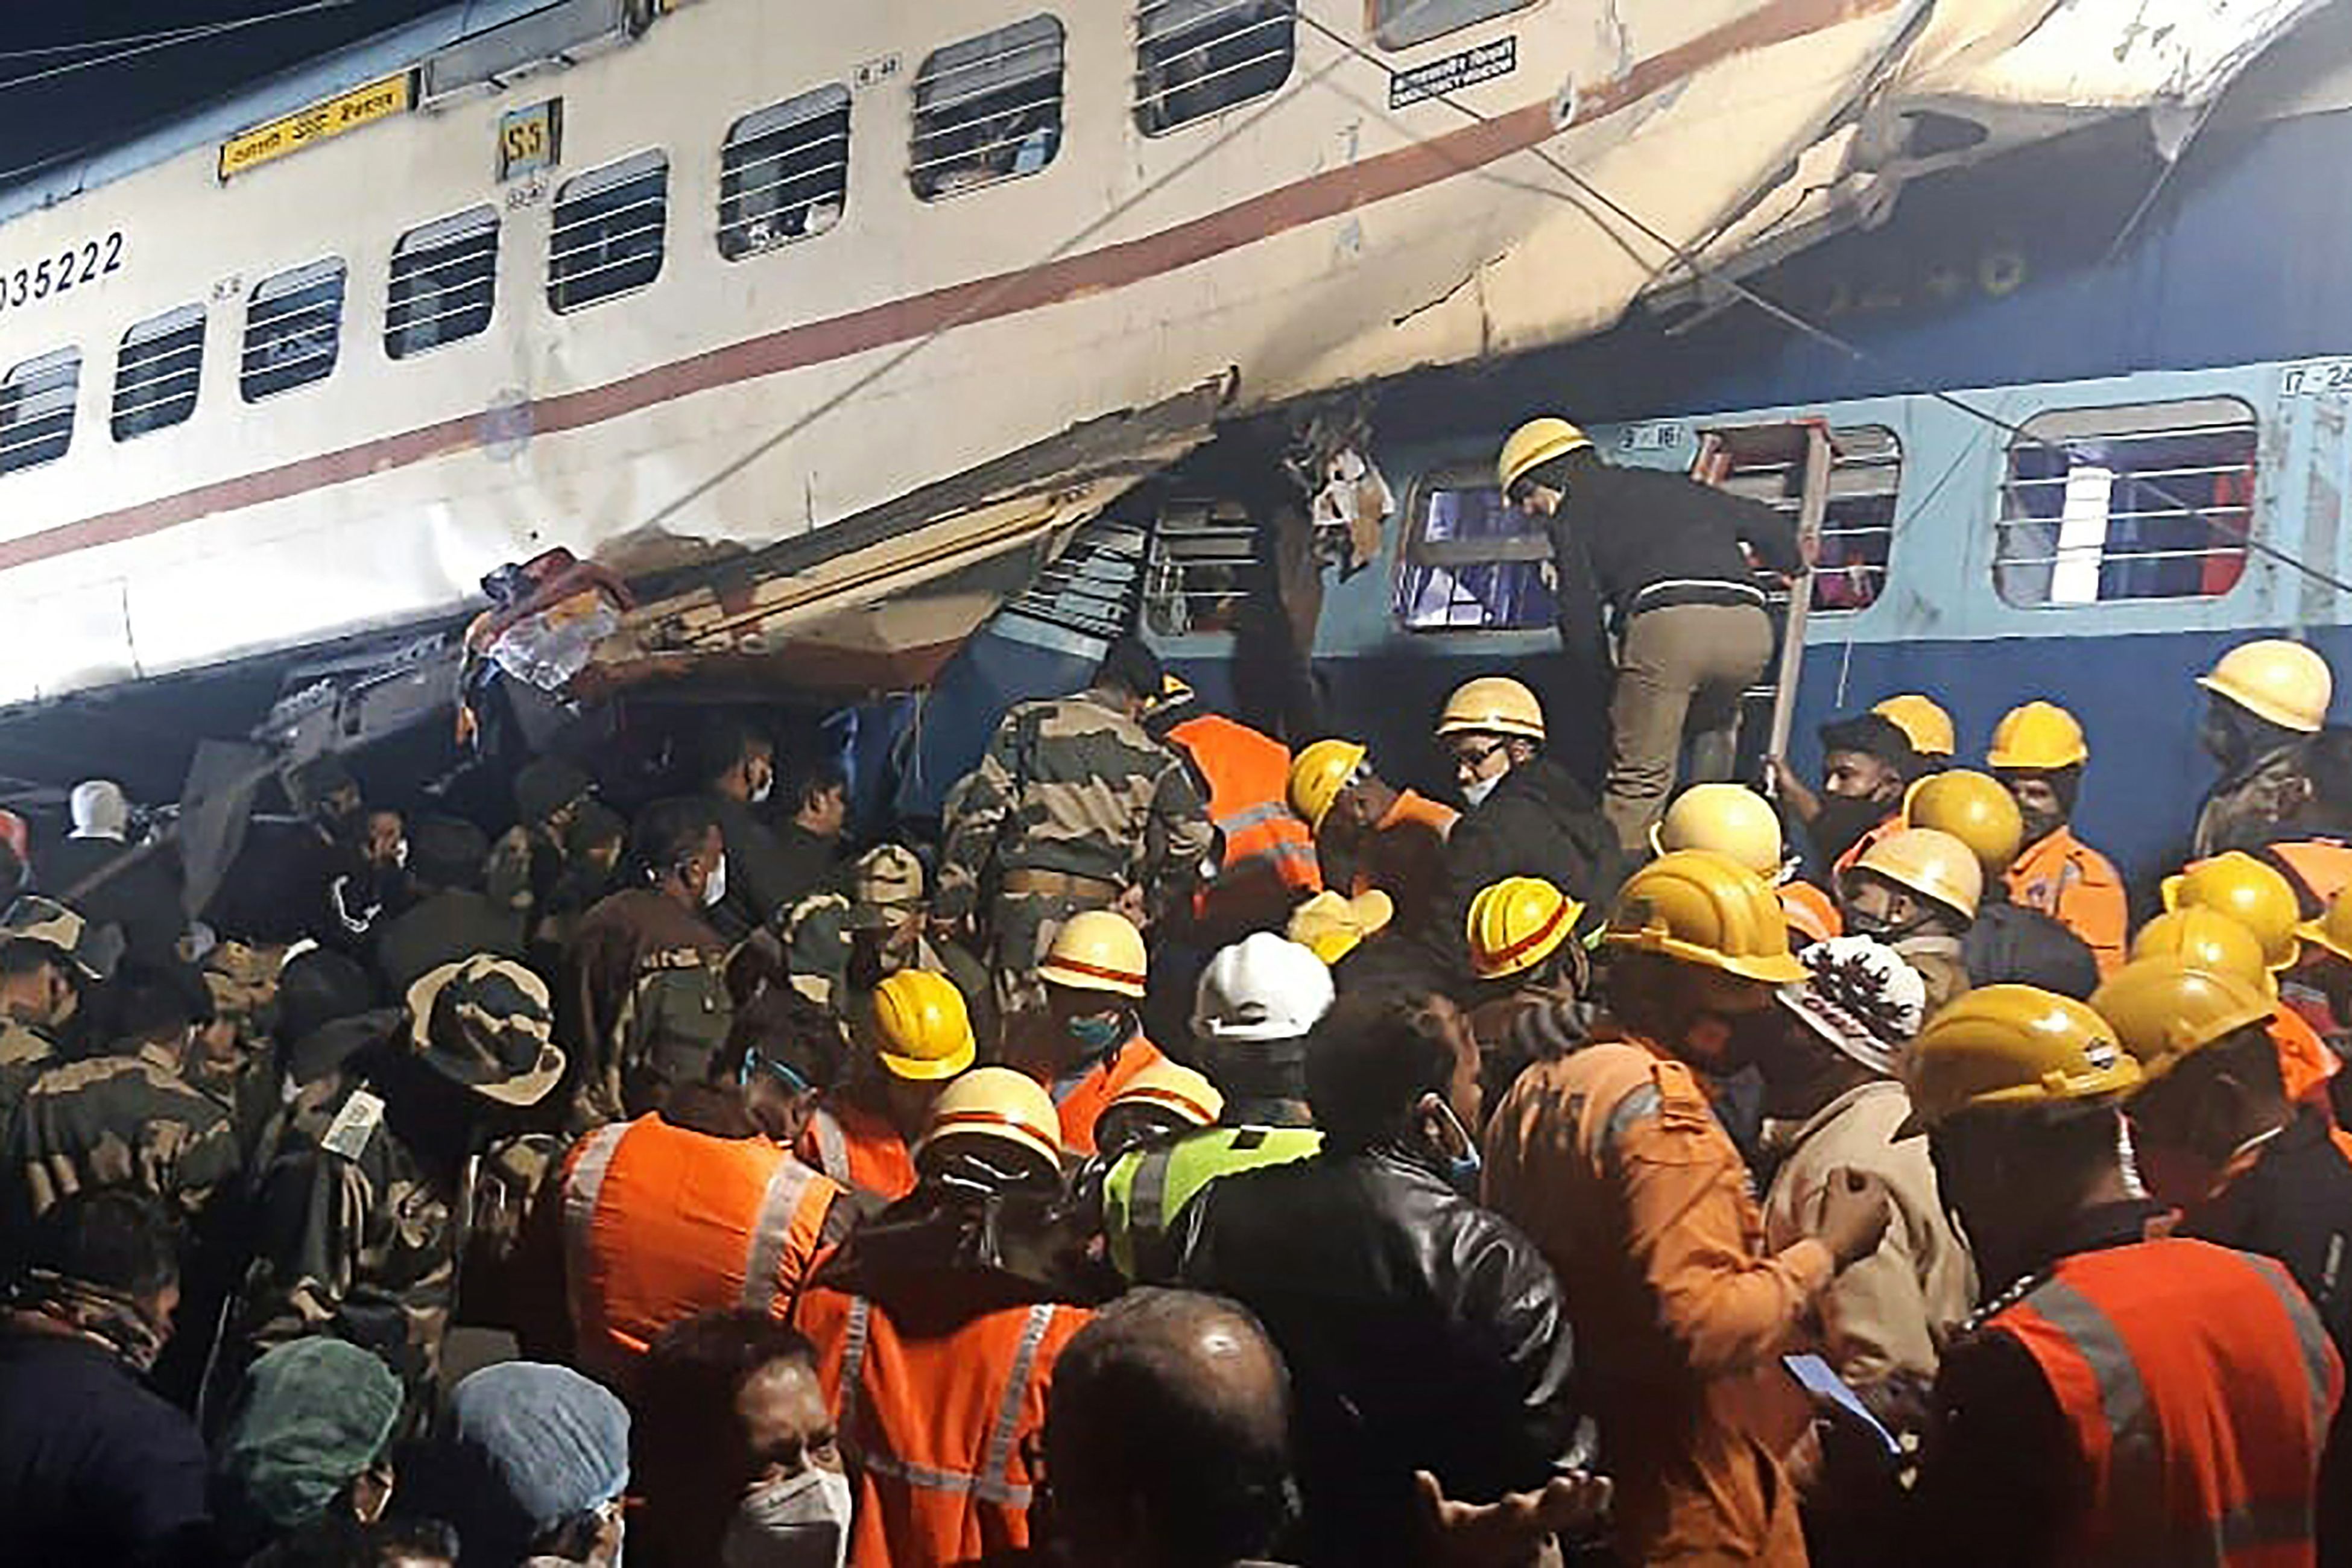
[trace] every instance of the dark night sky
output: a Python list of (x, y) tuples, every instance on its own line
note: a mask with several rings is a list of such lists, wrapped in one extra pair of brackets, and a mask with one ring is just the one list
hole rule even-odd
[(82, 0), (49, 5), (11, 0), (6, 28), (0, 30), (0, 173), (117, 139), (226, 94), (236, 87), (446, 5), (450, 0), (349, 0), (334, 8), (281, 19), (26, 83), (23, 79), (114, 50), (33, 55), (21, 52), (286, 12), (304, 0)]

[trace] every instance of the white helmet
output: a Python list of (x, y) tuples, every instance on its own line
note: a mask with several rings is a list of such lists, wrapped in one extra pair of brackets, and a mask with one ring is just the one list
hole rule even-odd
[(1331, 1006), (1336, 994), (1328, 967), (1310, 949), (1269, 931), (1260, 931), (1218, 952), (1200, 977), (1192, 1025), (1196, 1038), (1204, 1043), (1248, 1043), (1294, 1039), (1304, 1037)]
[(1778, 1000), (1826, 1043), (1863, 1067), (1891, 1077), (1897, 1072), (1901, 1058), (1924, 1023), (1927, 992), (1922, 975), (1891, 948), (1866, 936), (1843, 936), (1811, 944), (1800, 957), (1811, 973), (1807, 980), (1779, 988)]

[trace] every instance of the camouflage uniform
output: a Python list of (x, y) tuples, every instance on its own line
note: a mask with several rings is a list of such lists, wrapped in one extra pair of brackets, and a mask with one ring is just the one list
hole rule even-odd
[(724, 1042), (732, 1022), (732, 1005), (724, 982), (728, 945), (699, 916), (652, 889), (635, 889), (607, 897), (584, 917), (566, 962), (564, 1037), (574, 1055), (576, 1076), (566, 1128), (576, 1134), (610, 1121), (629, 1120), (654, 1107), (670, 1084), (701, 1079)]
[(2297, 742), (2269, 751), (2213, 786), (2201, 807), (2195, 830), (2191, 860), (2201, 860), (2231, 849), (2253, 851), (2271, 840), (2278, 825), (2304, 805), (2307, 793), (2304, 744)]
[(31, 1026), (15, 1018), (0, 1017), (0, 1131), (5, 1131), (15, 1110), (34, 1080), (56, 1063), (54, 1044)]
[(51, 1067), (27, 1088), (8, 1131), (7, 1163), (24, 1181), (22, 1199), (36, 1216), (75, 1190), (110, 1184), (133, 1184), (167, 1201), (182, 1215), (193, 1220), (216, 1189), (236, 1177), (242, 1161), (231, 1118), (219, 1101), (186, 1082), (171, 1053), (151, 1047), (135, 1055), (109, 1055)]
[[(1035, 969), (1059, 925), (1072, 914), (1139, 897), (1147, 918), (1156, 919), (1187, 910), (1215, 838), (1202, 790), (1191, 768), (1100, 693), (1019, 703), (1009, 711), (977, 769), (956, 785), (947, 801), (937, 912), (950, 921), (969, 918), (987, 904), (998, 982), (1009, 1014), (1038, 1004)], [(1022, 889), (1025, 873), (1062, 888)], [(1066, 885), (1072, 877), (1092, 886)]]
[[(893, 843), (871, 848), (858, 862), (853, 880), (854, 899), (837, 892), (814, 891), (791, 907), (781, 921), (789, 981), (794, 990), (818, 1005), (827, 1007), (862, 1034), (870, 1013), (873, 978), (864, 986), (850, 973), (855, 940), (860, 929), (900, 929), (908, 920), (928, 916), (921, 865), (910, 850)], [(936, 973), (950, 980), (964, 997), (976, 1037), (985, 1048), (992, 1041), (994, 1023), (992, 984), (986, 968), (961, 946), (919, 931), (898, 966)]]

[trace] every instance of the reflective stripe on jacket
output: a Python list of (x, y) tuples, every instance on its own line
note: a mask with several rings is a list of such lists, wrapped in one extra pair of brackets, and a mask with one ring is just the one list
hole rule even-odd
[(635, 1121), (599, 1128), (576, 1145), (565, 1173), (562, 1196), (569, 1300), (580, 1362), (607, 1382), (623, 1382), (659, 1330), (703, 1310), (742, 1306), (786, 1317), (822, 1244), (825, 1219), (841, 1188), (765, 1138), (721, 1138), (679, 1127), (652, 1113)]
[(2121, 878), (2109, 859), (2075, 838), (2069, 827), (2062, 826), (2021, 851), (2003, 877), (2013, 902), (2043, 912), (2065, 926), (2090, 947), (2103, 977), (2120, 966), (2126, 957), (2129, 922), (2127, 898)]
[(1311, 830), (1287, 806), (1287, 785), (1292, 753), (1281, 742), (1221, 714), (1203, 712), (1169, 729), (1166, 738), (1190, 756), (1209, 786), (1209, 814), (1222, 838), (1223, 855), (1215, 881), (1196, 898), (1195, 915), (1213, 924), (1227, 919), (1246, 922), (1263, 916), (1277, 919), (1298, 899), (1320, 890), (1322, 883)]
[(1176, 1281), (1178, 1260), (1169, 1255), (1171, 1234), (1177, 1217), (1198, 1193), (1221, 1177), (1310, 1157), (1321, 1149), (1322, 1134), (1315, 1129), (1245, 1126), (1205, 1129), (1167, 1143), (1129, 1152), (1115, 1163), (1104, 1182), (1104, 1228), (1112, 1262), (1131, 1281), (1168, 1284)]
[(834, 1100), (819, 1106), (794, 1148), (799, 1157), (840, 1184), (889, 1204), (912, 1192), (918, 1181), (910, 1151), (888, 1119), (851, 1100)]
[(819, 1371), (859, 1493), (847, 1561), (856, 1568), (934, 1568), (1027, 1546), (1034, 1487), (1030, 1453), (1043, 1429), (1045, 1393), (1053, 1363), (1090, 1314), (1083, 1309), (1049, 1303), (1000, 1308), (968, 1318), (942, 1333), (902, 1333), (888, 1310), (863, 1297), (819, 1288), (802, 1300), (799, 1324), (819, 1349)]
[(2067, 1422), (2094, 1483), (2076, 1537), (2063, 1556), (2069, 1563), (2283, 1565), (2314, 1563), (2314, 1497), (2323, 1444), (2342, 1393), (2343, 1369), (2315, 1311), (2284, 1270), (2269, 1259), (2176, 1237), (2077, 1254), (2060, 1260), (2049, 1278), (1990, 1319), (1985, 1328), (2011, 1335), (2032, 1356)]

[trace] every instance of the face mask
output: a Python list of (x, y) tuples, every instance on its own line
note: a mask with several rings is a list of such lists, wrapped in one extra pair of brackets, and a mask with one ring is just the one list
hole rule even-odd
[(404, 838), (396, 842), (393, 848), (391, 858), (393, 867), (396, 869), (405, 869), (409, 864), (410, 844)]
[(758, 1489), (747, 1496), (730, 1520), (721, 1543), (719, 1560), (723, 1568), (842, 1568), (852, 1510), (852, 1493), (846, 1476), (820, 1467)]
[(1481, 779), (1462, 786), (1461, 792), (1465, 804), (1472, 808), (1481, 805), (1501, 781), (1502, 774)]
[(1127, 1036), (1127, 1024), (1123, 1014), (1074, 1018), (1066, 1026), (1066, 1035), (1087, 1057), (1100, 1056), (1120, 1043)]
[(1482, 1155), (1478, 1146), (1449, 1103), (1441, 1099), (1438, 1102), (1439, 1115), (1460, 1142), (1461, 1152), (1445, 1152), (1448, 1183), (1462, 1195), (1475, 1199), (1479, 1193), (1483, 1168)]
[(1826, 795), (1822, 798), (1820, 814), (1810, 826), (1809, 832), (1820, 858), (1826, 863), (1834, 863), (1864, 834), (1889, 816), (1890, 805), (1875, 800)]
[(702, 904), (706, 907), (714, 907), (725, 899), (727, 889), (727, 861), (723, 853), (708, 878), (702, 896)]
[(756, 805), (765, 805), (772, 796), (774, 786), (773, 775), (763, 775), (750, 792), (750, 803)]

